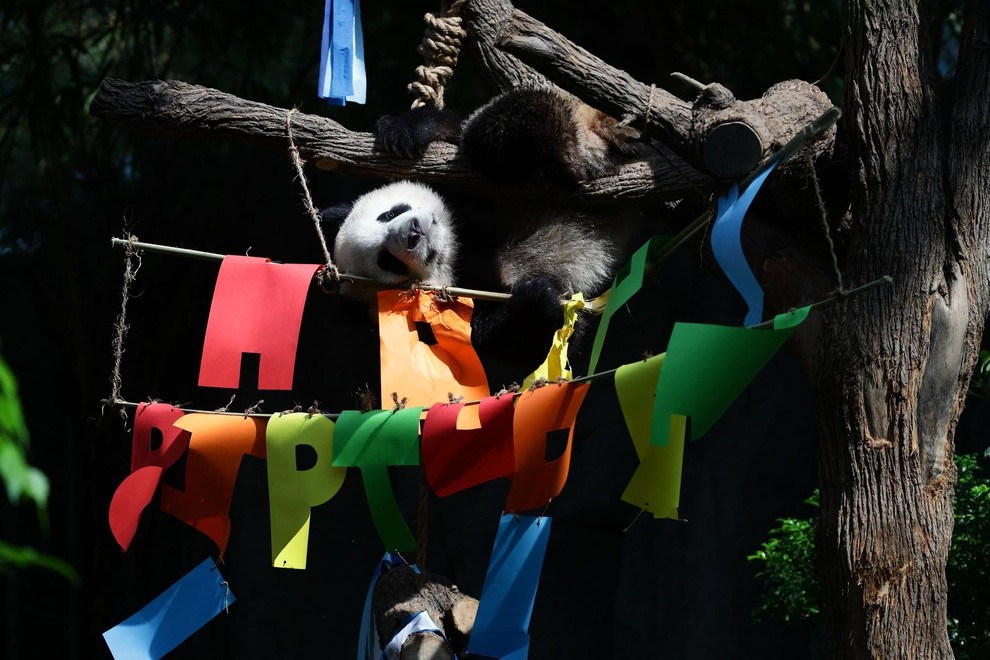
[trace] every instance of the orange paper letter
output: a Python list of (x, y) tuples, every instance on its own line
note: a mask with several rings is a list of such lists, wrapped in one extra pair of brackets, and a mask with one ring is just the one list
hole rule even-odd
[(206, 414), (188, 414), (175, 422), (175, 426), (191, 433), (186, 465), (185, 490), (181, 491), (166, 484), (162, 484), (161, 505), (162, 510), (182, 520), (205, 534), (216, 543), (221, 554), (225, 551), (230, 531), (229, 508), (237, 474), (243, 455), (248, 454), (265, 459), (265, 442), (266, 420), (232, 415)]
[[(514, 431), (515, 472), (505, 507), (506, 512), (519, 512), (542, 507), (561, 492), (568, 475), (574, 424), (579, 409), (588, 389), (588, 384), (570, 385), (555, 385), (551, 384), (522, 394), (516, 404), (513, 427)], [(569, 429), (569, 435), (565, 449), (560, 457), (550, 462), (546, 462), (547, 434), (553, 431)]]

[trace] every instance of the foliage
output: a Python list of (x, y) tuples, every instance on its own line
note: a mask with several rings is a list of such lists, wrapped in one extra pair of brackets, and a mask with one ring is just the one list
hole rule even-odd
[(990, 596), (986, 587), (990, 582), (990, 568), (987, 563), (986, 548), (990, 540), (990, 470), (974, 455), (957, 455), (956, 460), (959, 477), (956, 488), (954, 508), (955, 528), (946, 571), (948, 584), (949, 633), (958, 658), (990, 658)]
[[(8, 499), (15, 504), (25, 499), (33, 502), (42, 516), (46, 509), (50, 483), (44, 473), (27, 463), (26, 454), (29, 444), (28, 430), (24, 421), (17, 390), (17, 382), (12, 372), (2, 358), (0, 358), (0, 480), (5, 484)], [(78, 581), (78, 576), (72, 567), (58, 558), (41, 553), (30, 547), (19, 547), (0, 540), (0, 572), (33, 567), (46, 568), (57, 572), (74, 582)]]
[[(770, 530), (769, 537), (754, 554), (747, 557), (750, 561), (764, 561), (764, 567), (756, 576), (765, 583), (766, 590), (763, 601), (754, 613), (759, 619), (791, 621), (813, 621), (820, 613), (821, 592), (816, 578), (815, 563), (814, 532), (815, 519), (809, 518), (788, 518), (778, 519), (778, 526)], [(819, 494), (817, 490), (804, 502), (817, 508)]]
[[(946, 570), (948, 585), (948, 630), (957, 658), (990, 658), (990, 592), (986, 589), (990, 581), (990, 568), (986, 560), (986, 548), (990, 540), (990, 471), (979, 460), (976, 454), (960, 454), (955, 457), (958, 474), (954, 505), (955, 527)], [(778, 525), (770, 530), (768, 538), (755, 553), (746, 557), (752, 561), (761, 561), (765, 566), (756, 575), (764, 584), (763, 600), (754, 613), (759, 619), (813, 623), (820, 614), (821, 595), (816, 578), (814, 543), (815, 518), (778, 518)], [(818, 490), (804, 502), (818, 508)]]

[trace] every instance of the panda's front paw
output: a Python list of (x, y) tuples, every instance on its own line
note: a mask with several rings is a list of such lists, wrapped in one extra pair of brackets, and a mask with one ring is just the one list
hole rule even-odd
[(563, 324), (563, 308), (561, 304), (562, 293), (557, 283), (553, 278), (543, 275), (537, 275), (519, 281), (512, 287), (511, 296), (508, 305), (514, 314), (525, 314), (532, 320), (556, 329)]
[(460, 117), (451, 111), (423, 106), (396, 116), (387, 115), (379, 118), (375, 126), (375, 149), (406, 158), (419, 158), (433, 141), (440, 140), (458, 142), (460, 135)]

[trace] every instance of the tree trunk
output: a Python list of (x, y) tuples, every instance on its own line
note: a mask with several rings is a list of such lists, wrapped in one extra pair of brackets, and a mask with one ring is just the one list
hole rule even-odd
[(946, 630), (946, 563), (953, 525), (952, 502), (956, 474), (952, 460), (953, 436), (978, 351), (987, 309), (987, 220), (987, 10), (986, 1), (969, 2), (951, 132), (946, 132), (936, 88), (935, 51), (929, 40), (929, 24), (916, 5), (900, 0), (852, 0), (847, 10), (845, 51), (847, 64), (844, 135), (852, 171), (853, 201), (845, 274), (852, 281), (866, 281), (887, 273), (896, 283), (833, 308), (824, 317), (813, 374), (821, 436), (820, 477), (822, 492), (818, 542), (828, 636), (834, 657), (940, 658), (953, 657)]

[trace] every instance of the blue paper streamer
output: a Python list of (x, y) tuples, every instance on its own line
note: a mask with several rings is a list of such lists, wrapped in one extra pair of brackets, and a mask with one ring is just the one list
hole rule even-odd
[(740, 233), (742, 221), (749, 207), (763, 183), (776, 166), (775, 161), (756, 177), (740, 196), (737, 184), (733, 184), (726, 196), (719, 198), (717, 204), (717, 217), (712, 230), (711, 240), (714, 256), (725, 274), (746, 302), (748, 309), (743, 325), (752, 325), (762, 322), (764, 293), (747, 262), (742, 249)]
[[(379, 648), (377, 632), (374, 621), (374, 615), (372, 609), (374, 591), (379, 577), (384, 573), (405, 562), (398, 553), (386, 552), (378, 563), (371, 579), (364, 604), (359, 635), (357, 654), (357, 660), (377, 660), (377, 649)], [(419, 572), (418, 568), (413, 564), (413, 571)]]
[(103, 634), (114, 658), (130, 660), (148, 658), (155, 659), (160, 658), (174, 649), (236, 600), (213, 560), (208, 558), (138, 612)]
[(520, 516), (505, 513), (501, 519), (468, 648), (469, 653), (515, 660), (524, 660), (528, 654), (529, 640), (528, 629), (551, 527), (551, 519), (547, 517)]
[(364, 43), (359, 0), (326, 0), (324, 14), (318, 94), (319, 98), (326, 98), (331, 105), (344, 105), (346, 101), (361, 103), (366, 102), (366, 70), (364, 60)]

